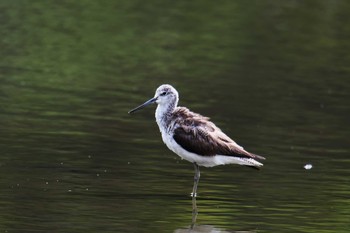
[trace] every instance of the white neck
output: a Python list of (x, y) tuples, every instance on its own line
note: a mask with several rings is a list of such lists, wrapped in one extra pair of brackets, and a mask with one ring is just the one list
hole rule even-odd
[(176, 107), (174, 104), (170, 104), (166, 105), (158, 104), (157, 109), (156, 107), (155, 115), (156, 121), (160, 129), (161, 130), (167, 128), (167, 127), (169, 123), (169, 117)]

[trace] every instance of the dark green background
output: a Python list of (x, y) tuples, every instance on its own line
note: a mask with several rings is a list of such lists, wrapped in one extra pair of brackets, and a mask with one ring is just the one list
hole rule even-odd
[[(350, 60), (350, 2), (345, 0), (293, 1), (245, 1), (181, 1), (157, 0), (147, 1), (38, 1), (2, 0), (0, 4), (0, 58), (0, 232), (180, 232), (191, 223), (191, 193), (193, 174), (193, 165), (180, 159), (163, 145), (154, 118), (154, 107), (150, 107), (134, 115), (128, 115), (127, 111), (153, 96), (155, 90), (160, 84), (167, 83), (174, 85), (180, 93), (180, 104), (209, 117), (230, 136), (249, 151), (267, 157), (264, 168), (259, 172), (243, 167), (231, 165), (207, 169), (203, 167), (197, 203), (199, 209), (198, 224), (203, 226), (197, 232), (208, 232), (211, 227), (218, 231), (253, 230), (260, 232), (348, 232), (350, 228), (349, 118)], [(302, 168), (309, 163), (314, 166), (310, 171)]]

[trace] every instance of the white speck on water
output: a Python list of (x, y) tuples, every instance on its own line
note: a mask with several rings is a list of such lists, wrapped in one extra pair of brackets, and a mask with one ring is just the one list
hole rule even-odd
[(86, 188), (86, 192), (87, 191), (90, 189)]
[(311, 168), (313, 167), (312, 164), (307, 164), (303, 167), (307, 170), (313, 169)]
[(47, 185), (50, 183), (46, 182), (46, 186)]
[(63, 165), (65, 163), (62, 162), (59, 164)]
[(92, 156), (90, 155), (88, 155), (89, 160)]
[(70, 190), (69, 188), (68, 192), (72, 192), (71, 188)]
[(128, 166), (130, 163), (131, 162), (127, 162)]
[(97, 173), (96, 176), (100, 176), (101, 175)]

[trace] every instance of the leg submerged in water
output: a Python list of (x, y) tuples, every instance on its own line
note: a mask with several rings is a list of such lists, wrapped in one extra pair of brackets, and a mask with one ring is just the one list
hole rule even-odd
[(197, 191), (197, 189), (200, 177), (200, 172), (199, 167), (195, 162), (194, 164), (195, 173), (194, 178), (194, 184), (192, 194), (191, 193), (192, 199), (192, 219), (191, 228), (192, 230), (195, 225), (198, 213), (196, 201)]
[(192, 217), (191, 228), (192, 230), (195, 225), (198, 213), (196, 201), (196, 197), (194, 196), (192, 196)]

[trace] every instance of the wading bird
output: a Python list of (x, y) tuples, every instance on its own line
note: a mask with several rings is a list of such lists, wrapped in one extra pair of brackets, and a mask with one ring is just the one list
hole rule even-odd
[(195, 173), (194, 178), (194, 184), (192, 194), (194, 198), (197, 193), (197, 188), (200, 176), (199, 166), (210, 167), (227, 164), (237, 164), (257, 168), (264, 165), (256, 160), (259, 159), (263, 161), (264, 157), (248, 152), (245, 150), (225, 134), (213, 123), (208, 118), (193, 112), (187, 108), (178, 106), (179, 96), (175, 88), (165, 83), (156, 89), (155, 96), (141, 105), (128, 112), (132, 113), (154, 103), (158, 104), (155, 114), (156, 121), (159, 127), (163, 141), (169, 149), (182, 158), (194, 164)]

